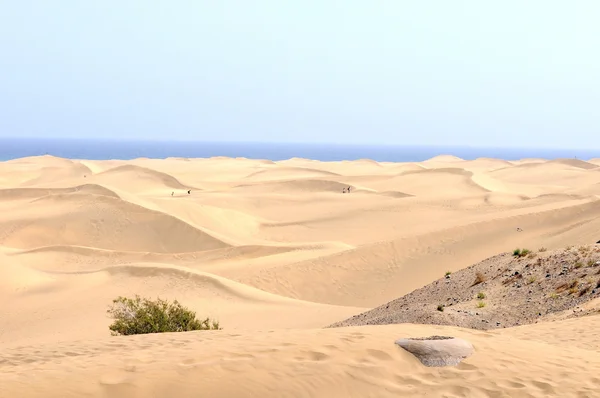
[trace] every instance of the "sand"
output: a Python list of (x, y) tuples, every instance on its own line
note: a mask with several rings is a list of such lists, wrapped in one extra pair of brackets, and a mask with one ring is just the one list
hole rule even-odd
[[(455, 272), (487, 258), (520, 247), (558, 249), (571, 245), (593, 244), (600, 239), (600, 161), (526, 159), (518, 162), (484, 158), (468, 161), (447, 155), (417, 163), (380, 163), (370, 160), (323, 162), (296, 158), (284, 161), (217, 158), (111, 161), (70, 160), (46, 156), (0, 162), (0, 301), (0, 397), (375, 397), (597, 397), (600, 386), (600, 317), (595, 315), (492, 330), (477, 330), (448, 326), (405, 324), (324, 328), (401, 297), (438, 279), (447, 271)], [(110, 336), (106, 311), (113, 297), (138, 295), (178, 300), (201, 315), (217, 318), (224, 330), (123, 337)], [(428, 368), (393, 343), (399, 338), (427, 336), (437, 334), (465, 338), (475, 346), (475, 354), (454, 368)]]

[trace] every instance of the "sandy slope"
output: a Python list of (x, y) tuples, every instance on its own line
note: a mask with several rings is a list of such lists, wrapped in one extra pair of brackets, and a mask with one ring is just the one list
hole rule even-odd
[[(0, 163), (0, 300), (7, 305), (0, 306), (0, 397), (90, 397), (183, 396), (242, 397), (349, 397), (424, 396), (447, 397), (594, 397), (600, 387), (598, 331), (600, 316), (484, 332), (425, 325), (396, 325), (325, 329), (321, 328), (395, 299), (440, 278), (447, 271), (455, 271), (515, 247), (554, 248), (597, 242), (600, 210), (600, 162), (562, 159), (548, 161), (533, 159), (512, 162), (485, 158), (469, 161), (445, 155), (419, 163), (381, 163), (369, 160), (330, 162), (296, 159), (278, 162), (227, 158), (112, 161), (69, 160), (43, 156)], [(136, 294), (177, 299), (200, 314), (218, 318), (225, 330), (214, 332), (126, 337), (110, 337), (105, 309), (115, 296)], [(427, 369), (392, 343), (398, 337), (441, 333), (465, 337), (473, 342), (478, 353), (455, 369)]]

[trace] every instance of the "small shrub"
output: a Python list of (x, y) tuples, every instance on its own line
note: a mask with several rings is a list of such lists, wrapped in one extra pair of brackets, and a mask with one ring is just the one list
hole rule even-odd
[(595, 264), (595, 260), (591, 259), (588, 259), (587, 264), (588, 267), (593, 267)]
[(477, 304), (477, 308), (484, 308), (486, 305), (486, 303), (482, 301), (479, 301)]
[(443, 304), (439, 304), (437, 307), (437, 310), (441, 312), (445, 311), (444, 310), (444, 306)]
[(485, 293), (484, 292), (480, 292), (477, 294), (477, 298), (481, 300), (485, 299), (486, 297)]
[(583, 267), (583, 263), (582, 263), (579, 261), (575, 263), (574, 267), (577, 269), (581, 268)]
[(570, 284), (566, 284), (567, 287), (568, 285), (568, 290), (569, 294), (573, 294), (577, 292), (578, 290), (579, 281), (577, 280), (573, 280)]
[(578, 291), (577, 287), (573, 287), (569, 289), (569, 294), (573, 294), (577, 292)]
[(472, 285), (473, 286), (480, 284), (486, 281), (486, 278), (484, 274), (480, 272), (476, 272), (475, 280), (474, 281)]
[(445, 276), (447, 276), (451, 275), (451, 272), (450, 271), (446, 271)]
[(537, 250), (540, 252), (546, 252), (547, 250), (547, 248), (546, 247), (542, 247)]
[(513, 256), (521, 258), (522, 257), (524, 257), (530, 254), (532, 252), (528, 249), (523, 248), (525, 249), (516, 248), (513, 252)]
[(556, 293), (551, 293), (549, 297), (552, 299), (556, 299), (558, 298), (558, 294)]
[(528, 280), (529, 284), (532, 284), (536, 282), (537, 278), (535, 276), (531, 276)]
[(203, 320), (197, 320), (195, 312), (184, 307), (176, 300), (171, 303), (165, 300), (158, 299), (155, 301), (140, 297), (136, 295), (134, 299), (122, 297), (113, 300), (113, 304), (107, 311), (115, 321), (109, 326), (112, 335), (128, 335), (171, 332), (181, 332), (199, 330), (216, 330), (220, 329), (218, 322), (207, 318)]
[(532, 259), (537, 257), (537, 254), (535, 252), (531, 252), (527, 255), (527, 259), (528, 258)]

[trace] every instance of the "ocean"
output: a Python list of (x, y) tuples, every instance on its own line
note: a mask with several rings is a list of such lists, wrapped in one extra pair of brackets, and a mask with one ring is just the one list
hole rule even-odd
[(295, 157), (327, 161), (367, 159), (390, 162), (416, 162), (425, 160), (438, 155), (452, 155), (468, 160), (484, 157), (514, 160), (525, 158), (576, 158), (584, 160), (600, 156), (600, 150), (593, 150), (514, 148), (502, 148), (431, 146), (351, 145), (323, 144), (242, 143), (188, 142), (174, 141), (170, 142), (48, 139), (0, 139), (0, 161), (30, 156), (51, 155), (64, 158), (97, 160), (120, 159), (181, 157), (186, 158), (207, 158), (217, 156), (257, 159), (283, 160)]

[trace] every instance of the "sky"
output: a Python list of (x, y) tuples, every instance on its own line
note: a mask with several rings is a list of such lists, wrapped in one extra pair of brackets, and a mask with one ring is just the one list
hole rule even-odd
[(458, 145), (518, 147), (600, 148), (600, 0), (411, 1), (405, 0), (218, 0), (118, 0), (87, 1), (77, 0), (0, 0), (0, 137), (108, 138), (113, 139), (331, 143), (389, 145)]

